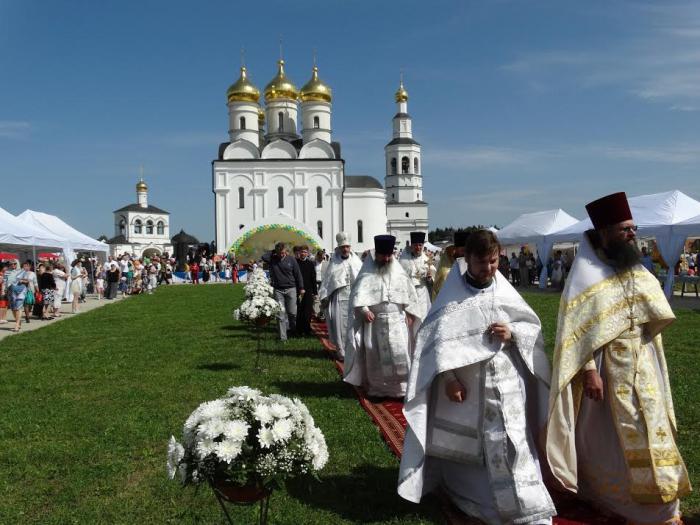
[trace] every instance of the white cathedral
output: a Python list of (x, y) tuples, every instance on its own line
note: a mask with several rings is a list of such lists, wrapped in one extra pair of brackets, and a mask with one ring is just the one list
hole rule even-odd
[(276, 238), (274, 230), (282, 225), (287, 229), (302, 233), (311, 245), (333, 252), (336, 232), (349, 232), (355, 251), (373, 248), (373, 236), (388, 232), (397, 237), (397, 248), (406, 246), (411, 231), (428, 231), (428, 207), (423, 199), (421, 147), (412, 137), (411, 120), (407, 107), (408, 95), (402, 80), (395, 96), (397, 111), (393, 118), (393, 137), (385, 147), (386, 169), (385, 186), (371, 176), (346, 174), (340, 143), (332, 140), (331, 112), (332, 92), (330, 87), (319, 79), (318, 69), (315, 65), (310, 79), (299, 91), (285, 73), (283, 60), (279, 60), (277, 74), (264, 89), (265, 109), (259, 105), (260, 93), (248, 77), (246, 67), (241, 67), (240, 77), (227, 91), (230, 142), (220, 144), (218, 158), (212, 162), (213, 188), (215, 200), (216, 241), (219, 252), (237, 251), (243, 241), (253, 241), (257, 234), (268, 249)]

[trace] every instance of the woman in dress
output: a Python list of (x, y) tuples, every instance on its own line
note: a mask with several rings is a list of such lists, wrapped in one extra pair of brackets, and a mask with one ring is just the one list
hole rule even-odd
[(71, 310), (73, 314), (79, 313), (78, 305), (82, 291), (83, 284), (82, 275), (82, 268), (80, 260), (75, 259), (71, 265), (70, 276), (71, 280), (70, 289), (72, 296), (72, 308)]
[(68, 276), (65, 271), (65, 267), (61, 264), (57, 263), (52, 271), (56, 287), (55, 289), (53, 305), (53, 316), (57, 318), (61, 316), (60, 311), (62, 300), (64, 296), (66, 288), (66, 283)]
[(38, 277), (38, 282), (39, 288), (43, 297), (43, 306), (41, 318), (45, 320), (50, 320), (54, 319), (53, 312), (53, 308), (56, 290), (57, 288), (53, 272), (53, 268), (51, 264), (45, 265), (44, 270)]
[(116, 298), (117, 293), (120, 280), (120, 273), (118, 265), (116, 263), (112, 263), (109, 267), (109, 271), (106, 272), (107, 290), (106, 299), (112, 300)]
[(26, 301), (29, 296), (31, 298), (38, 290), (36, 275), (32, 270), (32, 264), (29, 260), (24, 262), (22, 271), (19, 273), (10, 293), (10, 304), (15, 320), (15, 327), (12, 331), (19, 332), (21, 325), (21, 310), (24, 309), (26, 323), (30, 322), (30, 313), (34, 300)]

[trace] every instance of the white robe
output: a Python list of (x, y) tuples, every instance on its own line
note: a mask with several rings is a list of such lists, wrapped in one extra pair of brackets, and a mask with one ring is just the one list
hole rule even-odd
[[(406, 315), (411, 314), (416, 322), (420, 321), (420, 310), (414, 286), (397, 261), (393, 260), (386, 274), (380, 274), (376, 269), (372, 255), (368, 255), (351, 290), (349, 313), (350, 324), (348, 331), (345, 364), (344, 381), (364, 388), (367, 395), (374, 396), (404, 397), (412, 353), (412, 336), (408, 329)], [(375, 315), (375, 322), (369, 323), (364, 319), (363, 307), (370, 309)]]
[(326, 319), (330, 340), (335, 346), (339, 356), (344, 358), (348, 326), (349, 304), (351, 287), (357, 277), (362, 266), (362, 262), (358, 256), (352, 253), (344, 260), (336, 250), (323, 276), (321, 285), (318, 293), (320, 301), (327, 300)]
[(414, 256), (410, 249), (406, 249), (401, 255), (399, 262), (409, 276), (416, 290), (421, 311), (421, 318), (425, 318), (431, 307), (431, 303), (430, 292), (427, 281), (430, 276), (431, 280), (435, 275), (436, 271), (434, 266), (430, 264), (430, 260), (426, 254), (422, 253), (418, 256)]
[[(542, 479), (536, 444), (538, 436), (546, 421), (549, 372), (549, 364), (544, 353), (540, 322), (536, 315), (499, 272), (490, 288), (479, 290), (465, 283), (463, 261), (457, 261), (419, 331), (406, 397), (404, 411), (408, 423), (400, 469), (398, 493), (407, 500), (419, 502), (422, 496), (441, 485), (461, 510), (490, 524), (523, 523), (549, 523), (556, 512)], [(445, 393), (445, 382), (451, 371), (467, 389), (467, 400), (462, 403), (450, 402)], [(486, 328), (494, 322), (508, 322), (513, 335), (513, 343), (504, 344), (489, 338)]]

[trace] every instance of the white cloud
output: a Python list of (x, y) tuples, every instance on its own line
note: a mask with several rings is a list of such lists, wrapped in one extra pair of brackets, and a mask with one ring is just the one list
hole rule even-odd
[[(617, 87), (643, 100), (669, 103), (670, 109), (686, 111), (678, 108), (696, 107), (700, 102), (700, 25), (700, 4), (688, 2), (677, 3), (664, 2), (663, 8), (649, 4), (627, 4), (630, 10), (625, 18), (625, 23), (641, 30), (642, 36), (610, 38), (608, 46), (603, 49), (563, 49), (538, 51), (524, 54), (510, 63), (504, 65), (500, 68), (509, 73), (522, 76), (528, 85), (547, 85), (551, 89), (568, 82), (586, 88)], [(646, 19), (652, 19), (648, 26), (644, 26)]]
[(0, 138), (11, 139), (22, 139), (27, 138), (31, 130), (31, 126), (29, 122), (21, 121), (0, 121)]
[(598, 152), (608, 158), (612, 159), (673, 164), (696, 164), (700, 163), (700, 144), (680, 144), (676, 145), (647, 147), (642, 148), (638, 147), (610, 146), (594, 147), (593, 152)]
[(466, 169), (471, 169), (522, 165), (526, 165), (549, 154), (541, 151), (487, 146), (475, 146), (457, 149), (435, 148), (428, 148), (423, 156), (425, 161), (437, 166)]

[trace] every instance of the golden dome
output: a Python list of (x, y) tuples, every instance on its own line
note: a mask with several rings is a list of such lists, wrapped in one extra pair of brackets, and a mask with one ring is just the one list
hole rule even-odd
[(300, 97), (302, 101), (318, 101), (331, 102), (332, 96), (332, 92), (331, 88), (320, 80), (318, 76), (318, 67), (314, 65), (311, 79), (300, 89)]
[(147, 191), (148, 188), (145, 182), (144, 182), (142, 178), (137, 184), (136, 187), (136, 191), (139, 192), (143, 192)]
[(291, 99), (296, 100), (298, 97), (298, 91), (295, 85), (287, 77), (284, 71), (284, 60), (280, 59), (278, 62), (278, 73), (267, 85), (264, 92), (264, 97), (266, 101), (278, 99)]
[(229, 103), (234, 101), (241, 102), (251, 102), (258, 103), (260, 92), (250, 81), (247, 76), (247, 71), (245, 66), (242, 66), (240, 70), (241, 72), (238, 80), (227, 89), (227, 100)]
[(258, 119), (259, 123), (264, 123), (265, 121), (265, 111), (261, 108), (259, 108), (258, 111)]
[(400, 102), (406, 102), (408, 99), (408, 92), (405, 90), (402, 79), (400, 85), (398, 89), (395, 94), (395, 99), (397, 103)]

